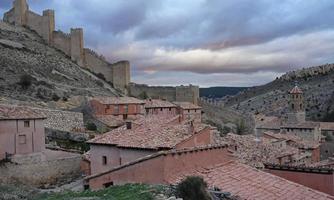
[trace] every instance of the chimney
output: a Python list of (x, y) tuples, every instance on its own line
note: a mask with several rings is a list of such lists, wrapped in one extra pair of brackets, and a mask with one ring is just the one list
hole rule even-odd
[(126, 128), (127, 130), (131, 130), (132, 128), (132, 122), (131, 121), (127, 121), (126, 124)]

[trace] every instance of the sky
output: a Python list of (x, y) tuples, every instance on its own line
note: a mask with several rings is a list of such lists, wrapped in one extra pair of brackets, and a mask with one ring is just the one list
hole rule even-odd
[[(40, 13), (45, 9), (50, 8), (56, 10), (56, 28), (68, 33), (71, 27), (84, 27), (85, 45), (103, 55), (111, 62), (122, 60), (129, 60), (131, 64), (132, 82), (154, 85), (168, 85), (193, 84), (204, 87), (215, 86), (251, 86), (264, 84), (291, 70), (334, 62), (334, 0), (180, 0), (51, 0), (28, 0), (31, 10)], [(11, 8), (12, 0), (0, 0), (0, 15)]]

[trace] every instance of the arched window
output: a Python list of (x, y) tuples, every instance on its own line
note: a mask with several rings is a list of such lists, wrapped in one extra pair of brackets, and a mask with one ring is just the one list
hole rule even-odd
[(300, 104), (300, 109), (302, 109), (302, 104)]
[(291, 105), (292, 109), (295, 109), (295, 105), (292, 103)]

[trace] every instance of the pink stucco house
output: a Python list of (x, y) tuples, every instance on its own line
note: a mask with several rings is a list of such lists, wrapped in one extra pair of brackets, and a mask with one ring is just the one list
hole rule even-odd
[(91, 174), (99, 173), (135, 160), (155, 153), (162, 150), (189, 148), (196, 146), (201, 146), (213, 143), (213, 132), (214, 128), (210, 126), (202, 124), (197, 124), (192, 121), (182, 121), (180, 116), (168, 117), (161, 115), (153, 115), (144, 117), (132, 122), (125, 123), (127, 124), (88, 141), (91, 148), (90, 153), (90, 170)]
[(25, 107), (6, 105), (0, 105), (0, 157), (4, 158), (6, 154), (7, 155), (21, 155), (34, 153), (41, 152), (45, 150), (45, 141), (44, 122), (45, 116), (44, 116), (29, 108)]

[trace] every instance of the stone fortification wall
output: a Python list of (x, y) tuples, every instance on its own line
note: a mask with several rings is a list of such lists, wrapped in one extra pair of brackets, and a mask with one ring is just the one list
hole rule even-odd
[(137, 97), (139, 97), (144, 93), (146, 93), (148, 97), (153, 98), (161, 99), (165, 99), (169, 101), (175, 101), (176, 99), (176, 91), (175, 87), (171, 87), (155, 86), (150, 86), (143, 84), (139, 84), (132, 83), (129, 87), (130, 95)]
[(173, 102), (171, 101), (186, 102), (190, 102), (195, 104), (198, 105), (199, 95), (199, 88), (200, 87), (191, 85), (187, 86), (168, 87), (160, 86), (150, 86), (143, 84), (139, 84), (131, 83), (129, 87), (130, 95), (137, 97), (141, 97), (142, 96), (144, 92), (150, 98), (166, 99), (167, 100)]
[(35, 162), (20, 164), (6, 163), (0, 166), (0, 183), (5, 184), (15, 184), (19, 183), (24, 184), (30, 183), (28, 185), (40, 187), (45, 185), (54, 184), (58, 184), (59, 182), (71, 180), (80, 176), (81, 174), (80, 169), (81, 155), (77, 155), (70, 157), (57, 159), (40, 162)]
[(15, 0), (12, 9), (4, 14), (4, 21), (13, 24), (27, 27), (35, 31), (49, 44), (62, 51), (81, 67), (86, 67), (96, 74), (102, 73), (106, 80), (114, 85), (115, 88), (127, 94), (127, 89), (130, 82), (130, 66), (128, 61), (122, 61), (112, 64), (108, 63), (105, 59), (93, 52), (84, 48), (83, 28), (79, 28), (71, 29), (70, 34), (65, 34), (60, 31), (55, 31), (55, 12), (52, 10), (44, 10), (42, 16), (31, 11), (29, 11), (29, 7), (26, 0)]
[(86, 65), (88, 69), (92, 71), (96, 74), (103, 74), (106, 81), (113, 83), (113, 77), (112, 68), (109, 63), (105, 60), (105, 58), (99, 55), (91, 49), (86, 48), (84, 49), (85, 61), (85, 67)]
[(112, 72), (112, 76), (113, 84), (114, 88), (121, 90), (121, 91), (126, 93), (127, 88), (128, 89), (130, 81), (130, 65), (129, 61), (119, 61), (119, 62), (112, 64), (111, 63)]
[(53, 33), (53, 43), (54, 47), (62, 51), (67, 55), (70, 55), (71, 49), (71, 45), (70, 47), (71, 42), (71, 38), (70, 34), (67, 34), (61, 31), (56, 31), (54, 32)]

